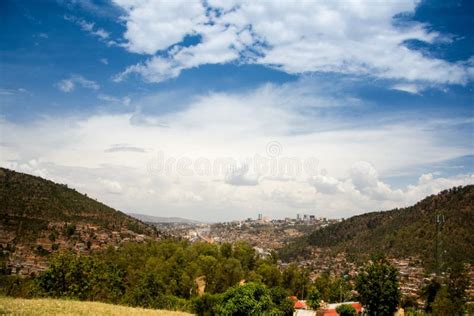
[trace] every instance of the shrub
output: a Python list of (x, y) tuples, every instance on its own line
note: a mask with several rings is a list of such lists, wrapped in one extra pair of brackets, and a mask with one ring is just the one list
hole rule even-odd
[(337, 314), (338, 312), (339, 316), (355, 316), (357, 315), (357, 311), (356, 310), (352, 305), (346, 304), (342, 304), (336, 308)]

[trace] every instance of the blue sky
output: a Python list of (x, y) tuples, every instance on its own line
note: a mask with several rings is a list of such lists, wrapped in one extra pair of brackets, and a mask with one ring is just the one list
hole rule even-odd
[[(165, 216), (170, 214), (202, 219), (227, 219), (251, 216), (261, 211), (275, 218), (303, 211), (335, 217), (410, 204), (424, 196), (453, 185), (473, 183), (473, 147), (474, 5), (468, 1), (405, 1), (360, 3), (354, 2), (274, 3), (237, 1), (175, 2), (118, 0), (43, 0), (39, 1), (2, 1), (0, 5), (0, 82), (2, 165), (67, 183), (125, 211)], [(150, 165), (160, 154), (177, 159), (184, 157), (195, 163), (200, 156), (212, 163), (223, 157), (231, 157), (237, 164), (221, 174), (184, 175), (176, 170), (167, 174), (150, 172)], [(270, 174), (255, 167), (255, 155), (265, 155), (271, 142), (278, 144), (278, 158), (318, 159), (318, 174)]]

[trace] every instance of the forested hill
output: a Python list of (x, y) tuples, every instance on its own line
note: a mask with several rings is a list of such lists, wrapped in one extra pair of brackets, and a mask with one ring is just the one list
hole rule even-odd
[(456, 187), (428, 197), (410, 207), (379, 212), (374, 212), (352, 217), (341, 222), (315, 231), (283, 249), (281, 254), (287, 260), (301, 256), (306, 252), (306, 247), (311, 246), (330, 249), (336, 252), (345, 251), (350, 256), (356, 258), (373, 254), (383, 254), (396, 257), (416, 256), (421, 258), (427, 267), (432, 267), (435, 261), (437, 228), (436, 219), (437, 214), (444, 215), (445, 222), (442, 227), (441, 242), (445, 261), (456, 260), (474, 263), (474, 184), (463, 187)]
[(138, 234), (151, 235), (157, 234), (152, 228), (138, 220), (88, 197), (62, 184), (58, 184), (42, 178), (13, 171), (8, 169), (0, 168), (0, 236), (4, 241), (9, 239), (17, 241), (22, 240), (34, 241), (51, 228), (51, 223), (75, 225), (84, 224), (91, 225), (106, 231), (118, 231), (126, 229)]

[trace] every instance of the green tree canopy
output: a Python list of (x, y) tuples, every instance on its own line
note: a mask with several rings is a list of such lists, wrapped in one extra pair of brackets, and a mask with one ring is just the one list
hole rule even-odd
[(307, 302), (309, 306), (310, 307), (315, 310), (319, 308), (321, 303), (321, 294), (318, 288), (314, 287), (309, 291), (308, 295)]
[(234, 316), (259, 315), (270, 314), (275, 308), (270, 292), (264, 285), (257, 283), (246, 283), (248, 284), (235, 286), (226, 291), (223, 295), (222, 304), (220, 308), (220, 315), (230, 315)]
[(400, 300), (400, 293), (397, 275), (397, 269), (394, 267), (384, 259), (379, 259), (374, 262), (365, 266), (359, 274), (356, 280), (356, 289), (359, 294), (359, 298), (361, 302), (368, 311), (370, 315), (376, 315), (380, 316), (387, 315), (393, 315)]

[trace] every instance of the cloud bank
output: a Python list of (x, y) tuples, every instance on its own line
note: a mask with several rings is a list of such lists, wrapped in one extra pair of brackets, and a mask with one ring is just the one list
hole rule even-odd
[[(449, 174), (437, 173), (437, 169), (419, 174), (417, 166), (432, 166), (444, 161), (473, 154), (469, 141), (461, 142), (462, 134), (457, 133), (454, 127), (473, 123), (465, 120), (449, 119), (441, 120), (427, 119), (421, 122), (412, 122), (395, 118), (380, 117), (360, 118), (357, 122), (317, 112), (308, 117), (304, 109), (314, 109), (355, 106), (344, 102), (348, 97), (341, 95), (341, 99), (330, 98), (323, 93), (308, 93), (303, 83), (282, 85), (265, 85), (250, 91), (235, 93), (209, 93), (193, 96), (182, 109), (155, 115), (143, 112), (143, 104), (155, 101), (155, 106), (167, 106), (160, 95), (148, 96), (146, 100), (135, 100), (136, 108), (122, 114), (99, 114), (88, 117), (41, 118), (28, 126), (0, 119), (2, 133), (9, 142), (2, 144), (0, 164), (5, 167), (38, 175), (67, 184), (122, 210), (157, 215), (173, 214), (204, 220), (224, 220), (249, 217), (261, 212), (276, 217), (292, 216), (303, 211), (329, 217), (345, 217), (363, 212), (409, 205), (428, 195), (453, 186), (474, 183), (473, 173)], [(386, 180), (401, 174), (410, 175), (410, 185), (397, 186)], [(306, 161), (312, 162), (309, 171), (306, 167)], [(222, 164), (229, 159), (236, 164)], [(283, 102), (279, 96), (286, 96)]]

